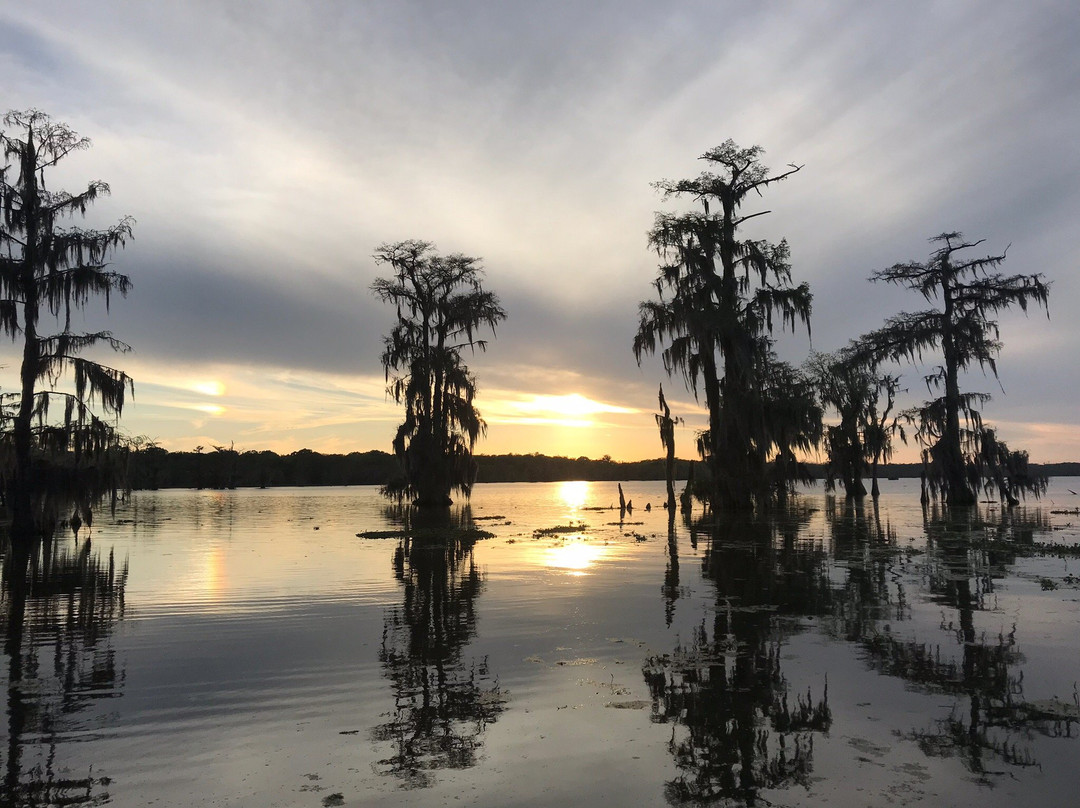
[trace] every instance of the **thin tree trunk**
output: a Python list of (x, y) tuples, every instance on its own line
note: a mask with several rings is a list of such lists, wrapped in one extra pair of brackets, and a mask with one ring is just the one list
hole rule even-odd
[[(23, 296), (23, 355), (20, 371), (20, 406), (13, 423), (13, 437), (15, 452), (15, 464), (12, 492), (12, 537), (17, 542), (30, 541), (35, 531), (33, 508), (32, 421), (36, 384), (40, 362), (40, 347), (37, 334), (38, 297), (34, 269), (38, 260), (37, 174), (30, 170), (23, 187), (21, 203), (26, 214), (25, 244), (20, 279), (21, 292)], [(28, 134), (27, 162), (32, 166), (36, 161), (32, 145), (32, 134)], [(24, 165), (24, 175), (28, 168)]]
[(942, 339), (942, 349), (945, 361), (945, 399), (946, 421), (942, 438), (943, 472), (946, 488), (946, 501), (952, 505), (971, 505), (976, 503), (977, 497), (967, 480), (961, 437), (960, 420), (960, 396), (958, 380), (958, 364), (952, 332), (953, 302), (953, 289), (946, 281), (943, 285), (943, 298), (945, 330)]

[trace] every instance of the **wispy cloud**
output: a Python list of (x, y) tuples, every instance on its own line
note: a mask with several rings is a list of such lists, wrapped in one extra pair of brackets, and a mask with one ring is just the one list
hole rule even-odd
[[(696, 155), (728, 138), (765, 145), (769, 165), (802, 164), (806, 168), (762, 198), (754, 234), (791, 242), (795, 277), (814, 289), (813, 349), (832, 350), (919, 300), (864, 282), (870, 271), (927, 254), (926, 238), (947, 228), (987, 237), (996, 249), (1011, 243), (1006, 272), (1041, 271), (1054, 280), (1050, 321), (1002, 316), (1004, 388), (986, 412), (1021, 443), (1022, 423), (1069, 425), (1080, 388), (1080, 331), (1067, 314), (1080, 304), (1073, 257), (1080, 175), (1080, 60), (1074, 58), (1080, 20), (1067, 5), (952, 3), (709, 4), (603, 0), (588, 5), (402, 1), (308, 5), (277, 0), (252, 6), (194, 0), (140, 4), (42, 0), (0, 4), (0, 69), (10, 107), (40, 106), (94, 139), (94, 148), (71, 158), (57, 182), (72, 187), (98, 176), (110, 182), (115, 196), (96, 205), (90, 224), (136, 215), (135, 240), (115, 261), (136, 284), (129, 299), (115, 302), (107, 325), (138, 351), (126, 359), (139, 386), (124, 425), (182, 448), (196, 438), (278, 448), (385, 448), (401, 412), (385, 395), (378, 353), (394, 316), (367, 293), (379, 270), (369, 257), (378, 243), (417, 236), (484, 259), (488, 283), (511, 313), (488, 352), (470, 359), (480, 383), (480, 406), (491, 426), (485, 448), (654, 456), (656, 386), (661, 382), (687, 426), (685, 446), (702, 423), (700, 406), (650, 358), (639, 367), (630, 353), (638, 302), (651, 296), (656, 265), (643, 236), (658, 209), (676, 209), (653, 193), (649, 182), (697, 173)], [(510, 404), (577, 395), (616, 409), (576, 414), (515, 408)], [(1080, 457), (1080, 437), (1062, 425), (1042, 448)], [(800, 362), (811, 345), (804, 333), (783, 342), (783, 355)], [(915, 392), (919, 369), (904, 369)]]

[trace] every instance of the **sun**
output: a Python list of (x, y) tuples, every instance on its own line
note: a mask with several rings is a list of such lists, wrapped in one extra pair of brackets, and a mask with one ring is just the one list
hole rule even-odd
[(560, 395), (532, 394), (488, 402), (489, 422), (523, 425), (546, 425), (586, 428), (596, 425), (595, 416), (636, 414), (638, 410), (605, 403), (589, 398), (579, 393), (571, 393)]
[(556, 396), (546, 395), (534, 395), (531, 402), (524, 403), (531, 409), (563, 416), (578, 418), (605, 413), (615, 413), (624, 414), (633, 413), (634, 410), (607, 404), (590, 399), (578, 393), (573, 393)]
[(561, 396), (535, 396), (537, 406), (551, 413), (573, 417), (579, 417), (595, 414), (604, 410), (604, 405), (595, 402), (579, 394), (575, 393)]

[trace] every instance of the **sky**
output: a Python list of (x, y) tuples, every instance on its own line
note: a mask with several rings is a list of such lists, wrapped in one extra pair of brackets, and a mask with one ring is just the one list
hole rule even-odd
[[(402, 409), (387, 397), (379, 353), (395, 316), (368, 288), (386, 270), (371, 259), (378, 245), (413, 238), (483, 259), (485, 283), (509, 313), (486, 352), (470, 358), (488, 431), (476, 451), (642, 459), (662, 454), (654, 417), (659, 383), (683, 425), (677, 435), (678, 454), (688, 458), (705, 413), (681, 378), (667, 378), (658, 359), (634, 360), (638, 302), (652, 298), (657, 262), (645, 239), (656, 212), (686, 210), (686, 204), (661, 198), (651, 183), (700, 173), (700, 154), (728, 139), (763, 146), (766, 166), (804, 168), (745, 209), (772, 211), (752, 221), (751, 236), (790, 243), (794, 281), (808, 281), (815, 298), (811, 330), (779, 336), (779, 354), (799, 364), (813, 351), (834, 351), (899, 311), (924, 307), (915, 293), (867, 282), (870, 273), (902, 261), (927, 259), (930, 237), (947, 230), (986, 240), (980, 251), (1007, 254), (1006, 273), (1042, 273), (1052, 284), (1048, 319), (1042, 311), (1003, 313), (999, 380), (975, 372), (965, 385), (994, 395), (983, 414), (1009, 443), (1043, 462), (1080, 460), (1080, 335), (1076, 245), (1080, 216), (1080, 15), (1070, 2), (656, 2), (600, 0), (593, 2), (174, 2), (0, 1), (0, 108), (40, 108), (94, 141), (55, 170), (51, 186), (75, 190), (93, 178), (108, 181), (113, 194), (90, 210), (85, 226), (105, 226), (128, 214), (136, 219), (134, 239), (113, 261), (134, 283), (128, 297), (84, 313), (86, 328), (107, 326), (134, 351), (105, 360), (128, 371), (136, 385), (120, 426), (174, 451), (219, 445), (284, 452), (388, 450)], [(911, 404), (926, 397), (922, 367), (900, 366)], [(0, 387), (9, 387), (20, 354), (11, 343), (0, 350)], [(915, 448), (900, 448), (898, 460), (915, 460)]]

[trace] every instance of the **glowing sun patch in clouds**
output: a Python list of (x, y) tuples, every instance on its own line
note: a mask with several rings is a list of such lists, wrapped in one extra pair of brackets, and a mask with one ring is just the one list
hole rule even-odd
[(224, 382), (213, 380), (201, 380), (190, 382), (183, 386), (187, 389), (204, 395), (213, 396), (223, 396), (226, 390)]
[(212, 415), (220, 415), (226, 412), (226, 408), (222, 406), (213, 404), (193, 404), (191, 405), (181, 405), (187, 408)]
[(204, 403), (170, 400), (157, 401), (156, 406), (171, 409), (201, 413), (205, 415), (216, 416), (224, 415), (228, 410), (226, 407), (212, 403)]
[(559, 395), (532, 395), (514, 400), (500, 400), (487, 403), (486, 407), (490, 415), (486, 417), (490, 422), (510, 424), (542, 424), (572, 427), (589, 427), (594, 425), (593, 416), (606, 414), (625, 415), (637, 414), (638, 410), (608, 404), (590, 399), (578, 393)]

